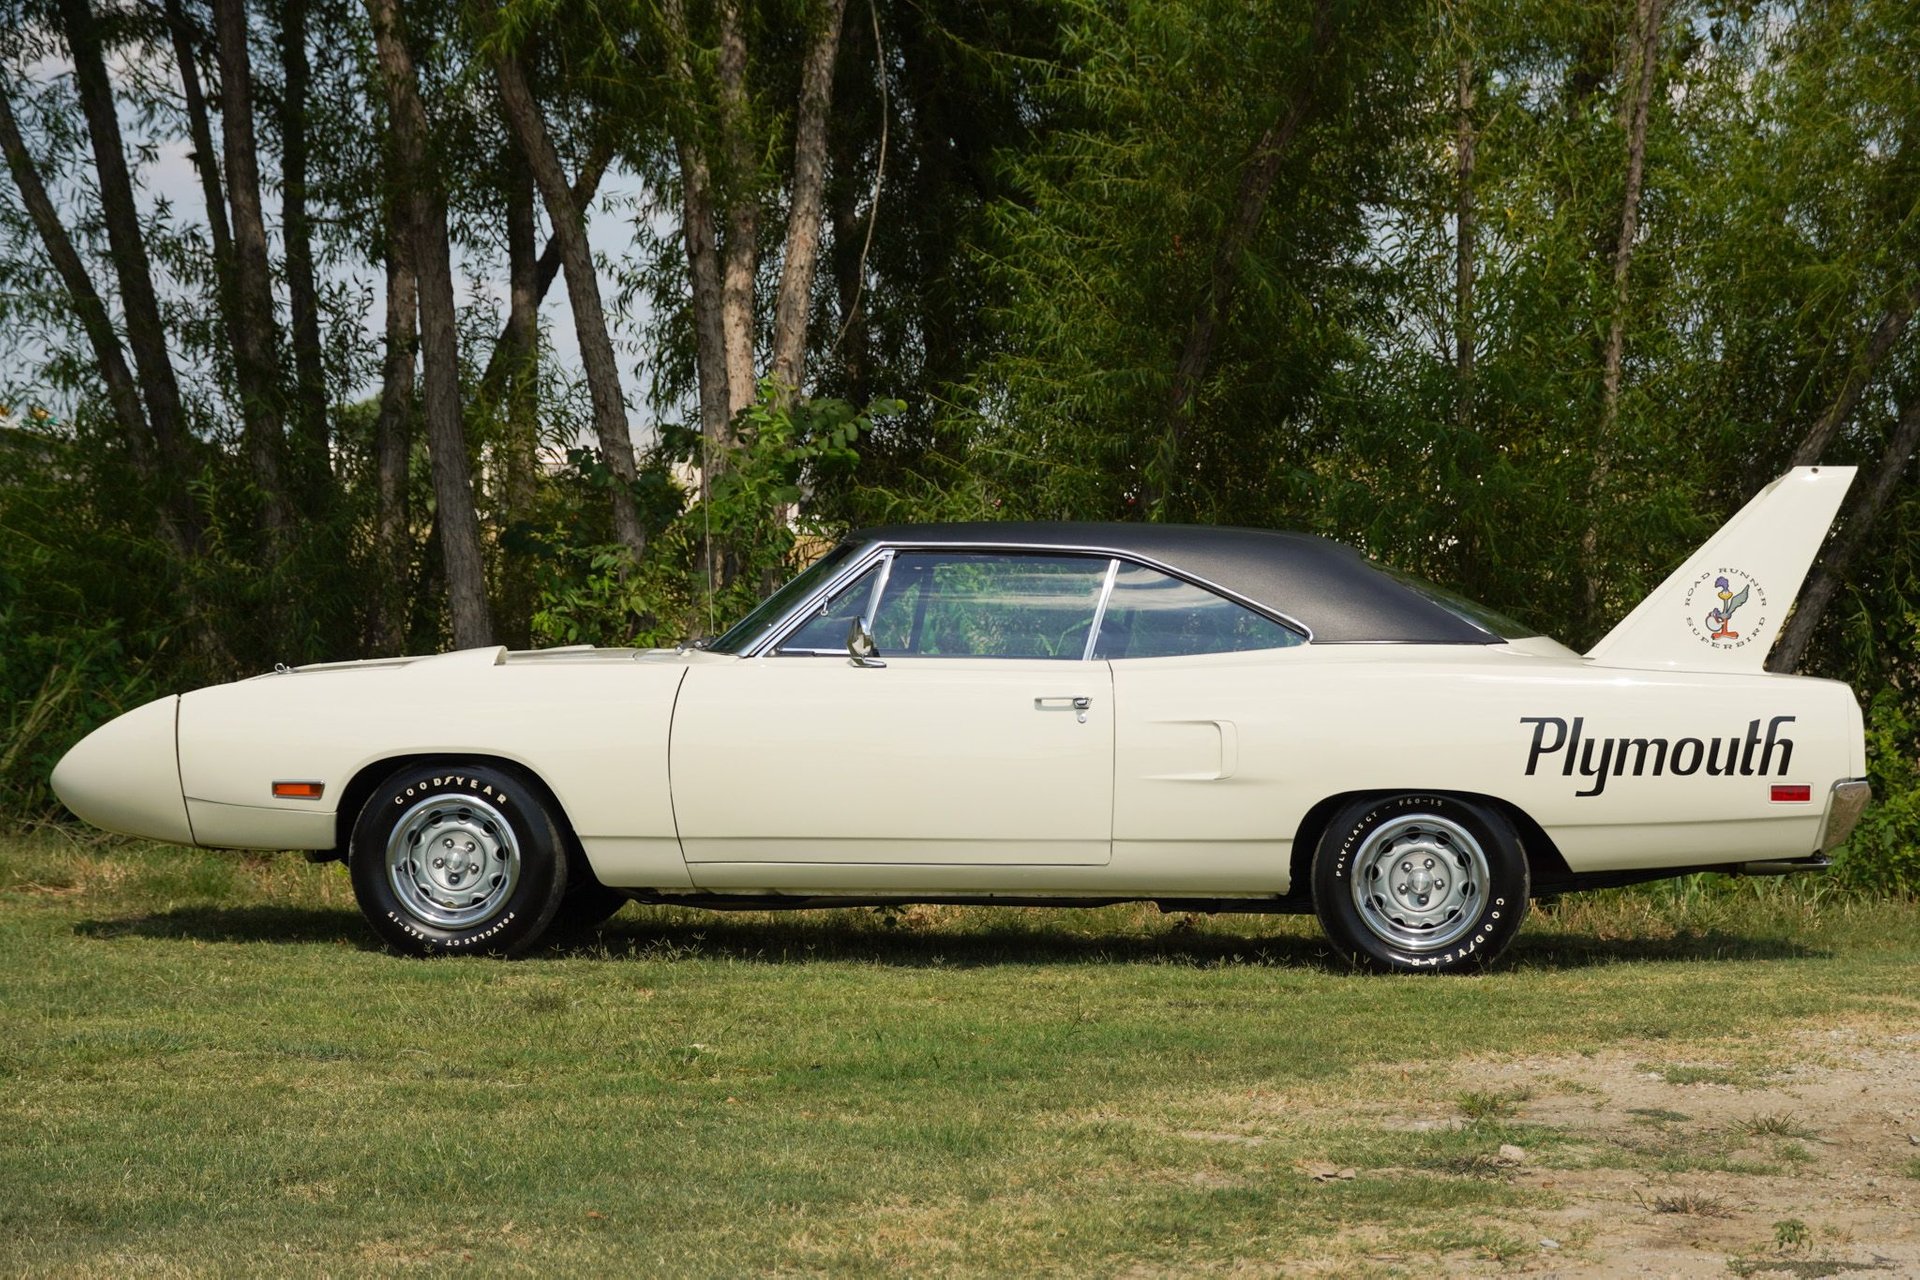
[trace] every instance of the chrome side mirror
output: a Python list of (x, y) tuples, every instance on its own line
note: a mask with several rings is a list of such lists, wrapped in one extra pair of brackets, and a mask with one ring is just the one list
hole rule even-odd
[(883, 668), (887, 664), (875, 656), (878, 651), (875, 640), (866, 627), (863, 619), (857, 617), (852, 620), (847, 639), (847, 646), (851, 666)]

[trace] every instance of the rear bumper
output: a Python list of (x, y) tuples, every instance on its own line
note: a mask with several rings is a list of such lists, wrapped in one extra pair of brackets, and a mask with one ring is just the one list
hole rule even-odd
[(1826, 853), (1835, 848), (1849, 836), (1857, 824), (1871, 796), (1869, 783), (1863, 779), (1837, 781), (1831, 788), (1817, 847), (1817, 852)]

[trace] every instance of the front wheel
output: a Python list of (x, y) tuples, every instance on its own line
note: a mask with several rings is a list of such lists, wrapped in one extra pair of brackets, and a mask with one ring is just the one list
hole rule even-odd
[(1352, 963), (1380, 971), (1445, 972), (1483, 968), (1505, 950), (1525, 918), (1530, 885), (1527, 861), (1509, 822), (1489, 808), (1454, 797), (1428, 794), (1406, 794), (1357, 800), (1335, 815), (1316, 849), (1312, 874), (1315, 911), (1334, 946)]
[(567, 857), (557, 818), (542, 794), (519, 772), (487, 765), (432, 762), (395, 771), (373, 792), (356, 821), (349, 856), (350, 875), (360, 907), (375, 931), (395, 950), (416, 955), (474, 952), (509, 955), (527, 950), (546, 931), (567, 890)]

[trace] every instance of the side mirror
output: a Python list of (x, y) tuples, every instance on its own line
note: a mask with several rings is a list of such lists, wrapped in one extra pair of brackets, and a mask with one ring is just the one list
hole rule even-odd
[(847, 639), (847, 646), (851, 664), (858, 667), (885, 667), (886, 663), (875, 656), (878, 651), (876, 642), (861, 618), (855, 616), (850, 626)]

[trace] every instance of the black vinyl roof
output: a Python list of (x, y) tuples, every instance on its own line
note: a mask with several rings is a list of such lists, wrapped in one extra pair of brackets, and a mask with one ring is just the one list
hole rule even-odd
[(1303, 624), (1317, 643), (1362, 643), (1493, 644), (1502, 640), (1378, 568), (1352, 548), (1312, 535), (1241, 528), (1139, 523), (1055, 523), (973, 522), (879, 527), (856, 531), (850, 542), (929, 547), (958, 546), (1104, 552), (1153, 562), (1207, 585), (1219, 587), (1282, 618)]

